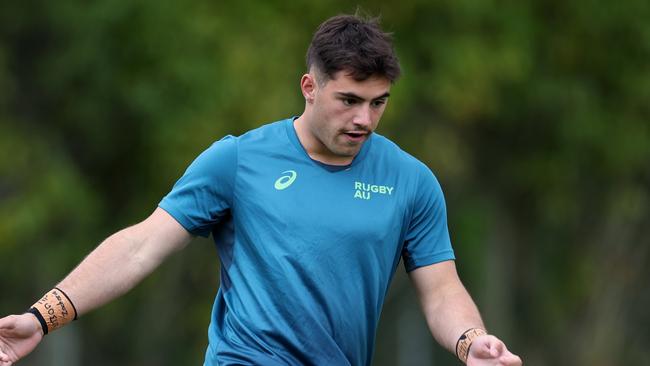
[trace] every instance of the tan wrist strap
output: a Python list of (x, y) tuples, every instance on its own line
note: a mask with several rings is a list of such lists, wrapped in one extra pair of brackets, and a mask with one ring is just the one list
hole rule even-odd
[(77, 312), (74, 305), (65, 292), (56, 287), (47, 293), (30, 308), (28, 312), (34, 314), (41, 324), (45, 335), (52, 331), (62, 327), (72, 321), (77, 319)]
[(482, 335), (486, 335), (488, 333), (484, 330), (479, 328), (471, 328), (463, 333), (457, 342), (456, 347), (456, 354), (459, 359), (464, 363), (466, 363), (469, 354), (469, 350), (474, 339)]

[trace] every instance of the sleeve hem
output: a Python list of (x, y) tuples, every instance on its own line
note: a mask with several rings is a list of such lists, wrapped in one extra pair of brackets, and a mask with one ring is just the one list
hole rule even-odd
[(412, 271), (418, 268), (442, 262), (451, 260), (455, 260), (455, 258), (453, 250), (447, 250), (442, 252), (431, 255), (421, 257), (416, 259), (412, 258), (404, 262), (405, 269), (407, 273)]
[(157, 205), (162, 209), (170, 215), (186, 230), (193, 235), (199, 235), (203, 237), (208, 237), (210, 232), (204, 229), (202, 229), (191, 224), (191, 220), (185, 215), (181, 212), (170, 206), (166, 204), (166, 202), (164, 199)]

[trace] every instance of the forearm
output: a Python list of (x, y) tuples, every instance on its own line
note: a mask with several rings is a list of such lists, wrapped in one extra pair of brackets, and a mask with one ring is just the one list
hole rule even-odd
[[(502, 341), (493, 335), (487, 334), (476, 305), (462, 284), (458, 279), (438, 288), (439, 295), (437, 300), (429, 303), (424, 309), (429, 328), (441, 345), (457, 355), (460, 360), (468, 365), (488, 365), (521, 366), (522, 362), (520, 358), (510, 352)], [(473, 328), (479, 328), (469, 332)]]
[(48, 332), (61, 327), (73, 320), (75, 315), (81, 315), (104, 304), (128, 291), (152, 271), (171, 253), (184, 247), (193, 238), (175, 219), (158, 207), (146, 220), (111, 236), (102, 243), (89, 255), (54, 289), (48, 292), (25, 314), (8, 316), (0, 319), (0, 365), (9, 365), (30, 353)]
[(128, 228), (112, 235), (103, 242), (91, 253), (68, 275), (56, 286), (64, 291), (72, 300), (77, 310), (79, 316), (105, 304), (129, 291), (158, 265), (151, 259), (143, 258), (141, 253), (144, 243), (128, 234)]
[(80, 263), (74, 270), (56, 286), (64, 291), (73, 303), (79, 316), (99, 307), (124, 294), (131, 289), (150, 273), (171, 253), (182, 248), (190, 241), (191, 237), (177, 222), (161, 209), (157, 209), (148, 219), (138, 224), (122, 230), (114, 234), (105, 240)]
[(484, 328), (483, 322), (475, 304), (459, 279), (456, 271), (454, 261), (449, 261), (419, 268), (409, 274), (415, 286), (427, 324), (431, 333), (438, 342), (452, 353), (456, 353), (456, 344), (460, 336), (470, 328)]
[(466, 331), (471, 328), (485, 328), (479, 312), (475, 304), (462, 284), (459, 282), (446, 285), (428, 296), (436, 298), (428, 304), (422, 304), (427, 324), (432, 334), (440, 344), (454, 354), (456, 351), (456, 345), (460, 336)]

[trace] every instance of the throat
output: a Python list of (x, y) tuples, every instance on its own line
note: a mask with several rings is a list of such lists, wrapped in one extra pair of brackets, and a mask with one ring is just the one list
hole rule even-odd
[(354, 156), (342, 156), (331, 154), (325, 154), (313, 152), (308, 152), (309, 157), (313, 160), (326, 165), (335, 166), (339, 166), (341, 167), (350, 165), (354, 159)]

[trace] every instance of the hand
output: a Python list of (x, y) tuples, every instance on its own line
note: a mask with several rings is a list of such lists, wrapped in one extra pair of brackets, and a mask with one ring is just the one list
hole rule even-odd
[(41, 325), (33, 314), (27, 313), (20, 315), (11, 315), (4, 318), (0, 319), (0, 366), (11, 366), (15, 362), (27, 355), (38, 345), (44, 336)]
[(520, 358), (508, 351), (504, 343), (497, 338), (491, 335), (483, 335), (474, 339), (470, 347), (468, 357), (466, 362), (467, 366), (521, 366), (522, 362)]

